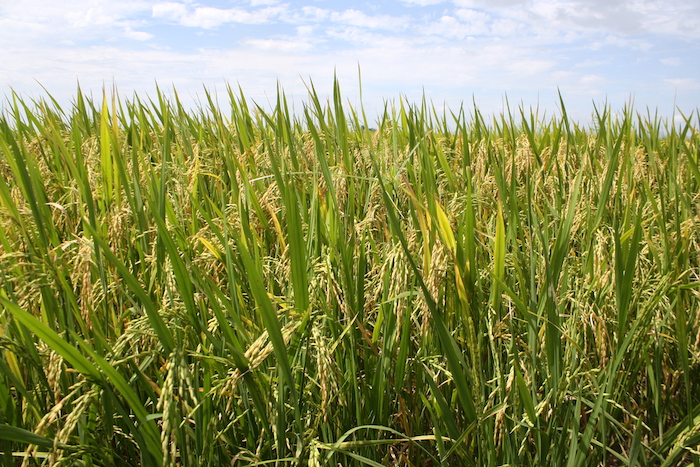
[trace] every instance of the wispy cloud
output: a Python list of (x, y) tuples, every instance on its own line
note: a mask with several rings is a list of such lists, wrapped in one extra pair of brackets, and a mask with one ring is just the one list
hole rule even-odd
[(133, 30), (131, 27), (125, 27), (124, 30), (124, 35), (129, 38), (140, 41), (146, 41), (152, 39), (154, 35), (146, 32)]
[(35, 0), (24, 0), (20, 2), (2, 2), (0, 9), (0, 22), (3, 32), (0, 36), (0, 43), (5, 42), (11, 44), (20, 38), (26, 43), (36, 43), (46, 40), (53, 42), (62, 40), (75, 41), (91, 40), (119, 33), (128, 33), (127, 28), (134, 28), (143, 22), (138, 17), (150, 9), (150, 5), (143, 1), (126, 0), (117, 2), (106, 0), (69, 0), (58, 2)]
[(695, 78), (675, 78), (671, 79), (665, 79), (664, 82), (668, 85), (672, 87), (677, 90), (696, 90), (700, 89), (700, 81)]
[(653, 46), (649, 41), (635, 38), (627, 38), (616, 35), (608, 35), (600, 40), (592, 42), (590, 46), (593, 50), (598, 50), (606, 46), (610, 46), (635, 50), (644, 51), (650, 50)]
[(333, 12), (330, 16), (331, 21), (357, 27), (372, 29), (383, 29), (395, 31), (405, 30), (409, 23), (408, 17), (400, 17), (388, 15), (369, 15), (361, 11), (353, 9), (349, 9), (341, 12)]
[(667, 57), (669, 58), (664, 58), (659, 61), (665, 65), (672, 66), (678, 66), (682, 64), (682, 62), (681, 58), (677, 57)]
[(152, 14), (154, 18), (174, 21), (179, 22), (184, 17), (188, 15), (188, 10), (186, 5), (182, 3), (170, 2), (164, 2), (153, 5), (152, 10)]
[(186, 4), (171, 2), (157, 3), (152, 8), (153, 17), (176, 22), (183, 26), (209, 29), (218, 27), (226, 23), (257, 24), (263, 24), (272, 22), (284, 12), (286, 8), (273, 6), (264, 8), (249, 10), (238, 8), (225, 9), (210, 7), (201, 7), (189, 8)]
[(647, 0), (643, 1), (633, 0), (455, 0), (454, 4), (460, 7), (485, 9), (503, 14), (509, 17), (528, 20), (534, 30), (544, 27), (559, 33), (573, 29), (578, 31), (603, 32), (614, 34), (628, 34), (632, 35), (645, 33), (664, 34), (680, 37), (696, 38), (700, 37), (700, 2), (685, 0)]
[(425, 6), (442, 4), (447, 2), (444, 0), (401, 0), (401, 2), (410, 5)]
[(460, 9), (454, 12), (454, 16), (444, 15), (436, 21), (430, 23), (424, 27), (418, 29), (425, 34), (434, 35), (448, 39), (464, 39), (471, 36), (481, 36), (491, 33), (492, 16), (476, 10)]
[(306, 40), (273, 39), (246, 39), (243, 44), (264, 51), (275, 51), (286, 52), (303, 53), (313, 48), (313, 44)]
[(69, 95), (78, 79), (86, 88), (114, 80), (122, 87), (149, 87), (153, 82), (172, 83), (195, 89), (233, 79), (259, 92), (269, 84), (274, 89), (278, 79), (295, 90), (301, 76), (312, 76), (317, 82), (334, 73), (355, 82), (358, 63), (362, 68), (365, 95), (381, 100), (381, 93), (427, 93), (436, 99), (457, 100), (478, 92), (485, 101), (498, 103), (504, 93), (538, 98), (549, 94), (555, 102), (557, 89), (587, 99), (598, 96), (625, 99), (633, 92), (639, 102), (655, 102), (683, 91), (685, 103), (699, 101), (696, 58), (700, 52), (700, 2), (685, 0), (413, 0), (338, 8), (329, 2), (291, 2), (284, 0), (239, 0), (227, 3), (204, 0), (67, 0), (57, 3), (46, 0), (0, 2), (0, 85), (32, 90), (36, 80), (64, 88)]

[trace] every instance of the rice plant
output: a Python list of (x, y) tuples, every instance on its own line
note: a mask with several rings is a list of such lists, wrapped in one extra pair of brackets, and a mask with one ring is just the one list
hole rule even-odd
[(0, 116), (0, 462), (7, 466), (435, 465), (700, 466), (700, 112), (683, 117), (680, 127), (649, 113), (598, 106), (586, 127), (568, 119), (563, 101), (559, 116), (546, 118), (525, 109), (489, 117), (472, 107), (440, 112), (427, 102), (390, 101), (371, 125), (363, 109), (348, 106), (335, 82), (333, 96), (325, 101), (311, 85), (303, 108), (293, 113), (282, 90), (268, 111), (246, 99), (241, 89), (229, 88), (224, 107), (209, 93), (197, 109), (185, 108), (176, 95), (124, 99), (115, 92), (96, 101), (78, 90), (69, 110), (48, 96), (32, 101), (11, 93)]

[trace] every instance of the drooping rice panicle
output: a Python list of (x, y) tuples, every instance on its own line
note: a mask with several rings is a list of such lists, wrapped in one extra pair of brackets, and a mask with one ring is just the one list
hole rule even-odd
[(562, 100), (558, 117), (523, 108), (488, 117), (475, 108), (437, 109), (428, 102), (387, 101), (376, 122), (345, 102), (337, 82), (326, 101), (310, 82), (308, 100), (295, 112), (281, 90), (269, 111), (247, 100), (240, 89), (227, 89), (225, 106), (206, 90), (201, 107), (186, 109), (176, 94), (159, 90), (153, 99), (105, 94), (95, 101), (79, 89), (69, 110), (50, 97), (33, 101), (10, 94), (0, 118), (0, 464), (66, 465), (78, 460), (87, 465), (480, 465), (700, 465), (700, 111), (667, 121), (654, 114), (595, 106), (590, 125), (570, 121)]

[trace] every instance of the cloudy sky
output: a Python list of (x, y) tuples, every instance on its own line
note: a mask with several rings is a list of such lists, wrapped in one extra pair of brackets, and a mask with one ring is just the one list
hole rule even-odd
[(157, 82), (162, 88), (176, 88), (182, 100), (195, 102), (205, 86), (222, 96), (226, 83), (242, 87), (246, 96), (262, 104), (274, 99), (278, 82), (296, 100), (303, 99), (309, 79), (323, 95), (329, 92), (335, 72), (345, 96), (354, 106), (359, 103), (358, 66), (362, 74), (363, 102), (368, 113), (376, 115), (384, 103), (402, 96), (417, 102), (423, 94), (439, 108), (445, 104), (453, 109), (476, 102), (482, 112), (501, 113), (506, 95), (512, 107), (537, 105), (549, 115), (557, 109), (559, 89), (571, 114), (586, 123), (595, 103), (609, 102), (617, 110), (632, 98), (637, 111), (646, 112), (647, 106), (669, 116), (676, 106), (686, 113), (700, 107), (700, 0), (401, 0), (377, 2), (347, 2), (320, 0), (184, 0), (162, 1), (134, 0), (0, 0), (0, 86), (5, 97), (13, 90), (31, 97), (42, 96), (42, 86), (61, 102), (69, 102), (78, 85), (100, 97), (102, 88), (116, 85), (121, 95), (152, 95)]

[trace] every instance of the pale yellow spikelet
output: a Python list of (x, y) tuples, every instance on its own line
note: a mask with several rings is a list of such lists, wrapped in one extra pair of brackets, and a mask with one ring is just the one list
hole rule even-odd
[(320, 450), (317, 444), (316, 440), (312, 440), (311, 444), (309, 448), (310, 451), (309, 456), (309, 467), (320, 467), (323, 465)]
[(157, 404), (157, 410), (162, 411), (161, 441), (161, 445), (164, 455), (163, 466), (175, 466), (177, 457), (177, 426), (179, 422), (178, 410), (175, 392), (179, 371), (177, 367), (179, 361), (177, 348), (171, 354), (166, 365), (164, 381)]
[[(78, 397), (73, 404), (72, 409), (67, 415), (60, 430), (58, 430), (54, 439), (54, 446), (58, 446), (59, 443), (70, 444), (70, 438), (74, 433), (79, 423), (84, 419), (85, 415), (98, 400), (100, 391), (99, 387), (94, 386), (86, 392)], [(54, 449), (51, 454), (57, 460), (64, 452), (60, 450)]]
[(54, 400), (57, 403), (62, 397), (61, 380), (61, 376), (65, 369), (63, 357), (55, 351), (49, 351), (48, 363), (45, 370), (48, 384), (53, 394)]
[(318, 374), (318, 383), (320, 387), (321, 395), (321, 399), (318, 417), (327, 423), (329, 413), (328, 409), (332, 401), (336, 399), (339, 393), (339, 387), (336, 375), (334, 369), (333, 358), (331, 352), (331, 345), (327, 338), (323, 335), (319, 326), (312, 327), (312, 339), (315, 350), (316, 361)]
[[(255, 369), (268, 357), (275, 351), (273, 345), (269, 340), (267, 331), (265, 330), (260, 335), (249, 347), (244, 354), (249, 363), (249, 369)], [(223, 383), (219, 392), (222, 394), (229, 394), (233, 393), (235, 386), (242, 375), (240, 370), (236, 369), (231, 372)], [(295, 319), (286, 324), (281, 330), (283, 338), (285, 344), (288, 344), (301, 322)], [(231, 404), (235, 401), (231, 398), (227, 404), (227, 410), (230, 410)]]
[[(55, 404), (41, 419), (33, 431), (37, 434), (44, 435), (47, 428), (59, 422), (60, 419), (64, 416), (63, 412), (65, 405), (70, 402), (84, 390), (85, 381), (84, 378), (81, 382), (74, 385), (70, 393), (55, 403)], [(34, 458), (35, 454), (38, 450), (38, 447), (34, 445), (29, 445), (25, 451), (21, 466), (28, 466), (30, 459)]]

